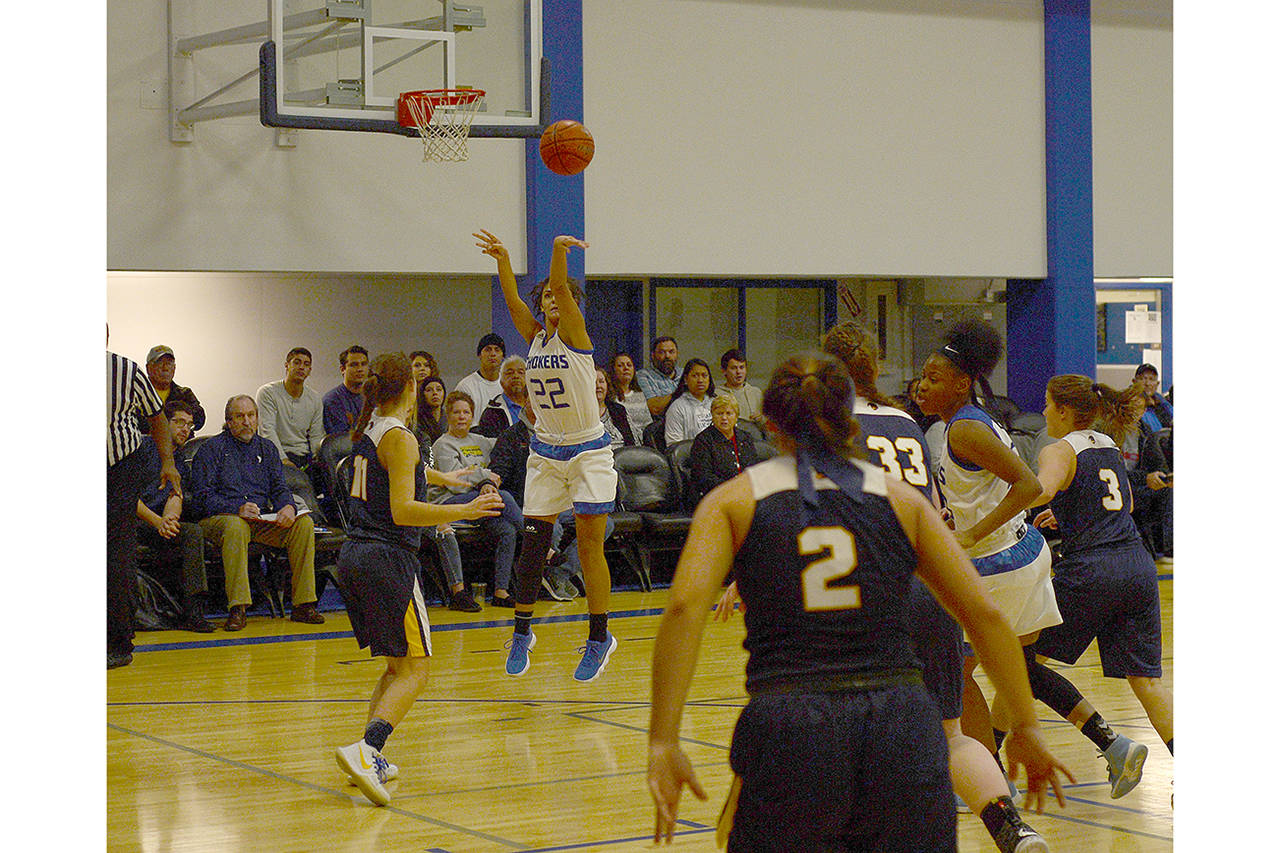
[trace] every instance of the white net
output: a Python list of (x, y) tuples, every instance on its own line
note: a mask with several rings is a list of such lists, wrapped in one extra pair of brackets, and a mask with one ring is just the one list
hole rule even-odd
[(402, 96), (408, 112), (418, 129), (424, 145), (424, 161), (457, 162), (468, 160), (469, 155), (467, 141), (470, 127), (484, 95), (484, 91), (460, 89), (406, 93)]

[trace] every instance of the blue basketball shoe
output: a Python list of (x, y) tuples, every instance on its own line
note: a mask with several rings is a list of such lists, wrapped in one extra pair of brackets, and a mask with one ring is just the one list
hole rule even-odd
[(615, 636), (608, 632), (605, 640), (601, 641), (588, 640), (582, 649), (583, 655), (572, 677), (579, 682), (589, 682), (594, 680), (600, 675), (612, 654), (616, 650), (618, 643)]
[(1134, 741), (1122, 735), (1118, 735), (1115, 741), (1102, 755), (1106, 760), (1108, 767), (1108, 780), (1111, 785), (1111, 799), (1119, 799), (1131, 791), (1141, 781), (1143, 766), (1148, 754), (1148, 748), (1143, 744)]
[(536, 643), (536, 635), (531, 631), (527, 634), (514, 633), (511, 639), (506, 645), (509, 651), (505, 667), (506, 674), (513, 677), (522, 675), (529, 669), (530, 663), (529, 652)]

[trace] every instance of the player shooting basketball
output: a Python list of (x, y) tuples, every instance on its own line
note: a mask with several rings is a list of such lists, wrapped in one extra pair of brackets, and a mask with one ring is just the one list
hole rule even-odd
[[(589, 613), (589, 636), (573, 679), (586, 683), (599, 676), (618, 643), (608, 629), (608, 608), (612, 582), (604, 555), (606, 515), (612, 509), (618, 483), (609, 437), (601, 421), (595, 394), (595, 366), (592, 356), (593, 348), (579, 304), (583, 294), (580, 284), (567, 276), (567, 254), (573, 248), (587, 249), (588, 243), (567, 235), (554, 239), (550, 273), (531, 290), (532, 309), (521, 300), (507, 249), (495, 235), (483, 229), (473, 234), (483, 252), (496, 260), (505, 302), (517, 331), (530, 343), (526, 374), (536, 434), (531, 438), (524, 506), (525, 534), (516, 571), (515, 594), (515, 626), (506, 665), (507, 675), (520, 676), (529, 669), (529, 651), (537, 641), (530, 625), (556, 517), (569, 508), (573, 508)], [(535, 318), (534, 309), (543, 316), (543, 324)]]

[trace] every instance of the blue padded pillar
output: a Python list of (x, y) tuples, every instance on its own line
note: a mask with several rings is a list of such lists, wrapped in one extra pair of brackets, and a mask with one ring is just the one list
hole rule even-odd
[(1040, 409), (1047, 380), (1055, 374), (1078, 373), (1093, 377), (1096, 369), (1096, 344), (1093, 248), (1091, 43), (1090, 0), (1044, 0), (1047, 279), (1008, 280), (1008, 394), (1022, 409)]
[[(552, 242), (558, 234), (568, 234), (591, 241), (585, 231), (584, 175), (562, 176), (553, 173), (541, 163), (538, 137), (525, 140), (526, 236), (528, 251), (528, 274), (519, 278), (522, 295), (548, 274), (550, 263)], [(550, 114), (540, 117), (545, 126), (563, 118), (583, 121), (583, 57), (581, 0), (543, 0), (543, 56), (550, 62)], [(510, 320), (499, 285), (495, 276), (492, 303), (493, 328), (506, 340), (509, 353), (525, 354), (527, 348)], [(581, 250), (573, 250), (569, 257), (569, 275), (585, 281), (585, 260)]]

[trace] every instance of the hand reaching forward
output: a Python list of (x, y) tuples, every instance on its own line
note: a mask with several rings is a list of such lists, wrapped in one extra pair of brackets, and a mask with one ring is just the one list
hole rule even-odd
[(1043, 813), (1047, 785), (1051, 787), (1061, 808), (1067, 805), (1057, 775), (1060, 770), (1072, 784), (1076, 781), (1070, 771), (1051, 754), (1038, 727), (1021, 727), (1010, 731), (1004, 743), (1007, 763), (1011, 779), (1016, 779), (1019, 765), (1025, 767), (1027, 774), (1027, 792), (1025, 802), (1028, 806), (1034, 803), (1037, 813)]
[(481, 248), (483, 253), (501, 262), (510, 260), (509, 253), (499, 238), (486, 230), (480, 228), (480, 232), (473, 232), (473, 236), (479, 241), (475, 244)]
[(463, 506), (467, 512), (466, 519), (475, 519), (500, 515), (503, 506), (503, 499), (496, 490), (487, 493), (483, 493)]

